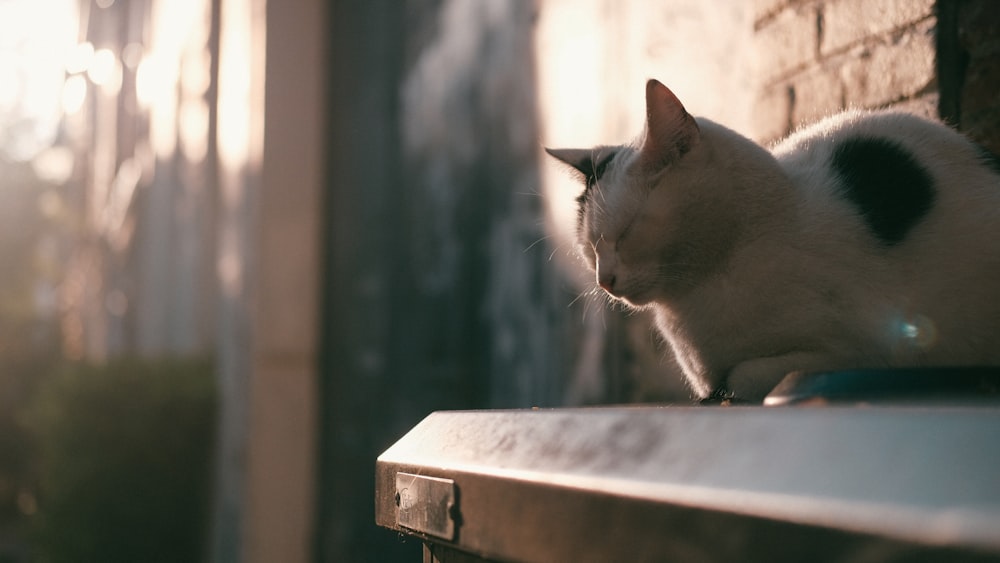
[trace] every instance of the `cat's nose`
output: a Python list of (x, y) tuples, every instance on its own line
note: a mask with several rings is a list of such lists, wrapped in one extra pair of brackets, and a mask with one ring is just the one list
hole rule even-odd
[(598, 275), (598, 285), (609, 294), (614, 294), (614, 290), (616, 279), (616, 277), (613, 273), (609, 275), (604, 277)]
[(614, 295), (614, 291), (617, 278), (616, 272), (617, 268), (617, 258), (612, 246), (602, 240), (596, 245), (595, 249), (597, 254), (596, 273), (597, 282), (599, 286), (610, 294)]

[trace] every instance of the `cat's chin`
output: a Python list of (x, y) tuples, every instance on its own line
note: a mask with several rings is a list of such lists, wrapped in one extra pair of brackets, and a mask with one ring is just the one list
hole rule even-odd
[(613, 300), (635, 309), (645, 309), (653, 305), (654, 299), (651, 294), (639, 293), (634, 293), (628, 294), (624, 293), (616, 294), (608, 292), (607, 295)]
[(653, 300), (643, 301), (636, 301), (632, 300), (622, 299), (621, 302), (633, 309), (640, 310), (644, 310), (649, 308), (653, 306), (654, 302)]

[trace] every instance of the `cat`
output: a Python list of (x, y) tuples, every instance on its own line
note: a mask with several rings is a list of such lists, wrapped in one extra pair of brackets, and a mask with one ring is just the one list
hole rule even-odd
[(796, 132), (769, 150), (709, 119), (692, 117), (668, 87), (653, 79), (647, 85), (645, 133), (637, 143), (581, 149), (545, 149), (549, 154), (576, 170), (585, 187), (578, 200), (577, 247), (600, 288), (613, 300), (635, 309), (652, 309), (656, 325), (675, 355), (695, 398), (728, 397), (759, 403), (788, 373), (863, 368), (984, 365), (1000, 365), (1000, 175), (982, 149), (945, 125), (912, 115), (885, 110), (842, 112)]

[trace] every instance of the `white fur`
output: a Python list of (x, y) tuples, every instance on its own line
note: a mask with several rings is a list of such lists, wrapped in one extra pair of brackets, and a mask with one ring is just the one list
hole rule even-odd
[[(760, 400), (788, 372), (865, 367), (1000, 364), (1000, 178), (978, 162), (975, 146), (945, 126), (906, 114), (848, 112), (793, 134), (770, 152), (710, 120), (698, 119), (699, 141), (683, 158), (658, 171), (643, 167), (641, 146), (623, 146), (590, 196), (580, 233), (580, 252), (605, 283), (614, 276), (614, 296), (636, 308), (651, 308), (695, 394), (703, 398), (722, 385), (743, 399)], [(934, 208), (898, 245), (880, 246), (852, 205), (836, 194), (836, 177), (825, 164), (838, 138), (866, 132), (892, 138), (912, 153), (934, 178), (937, 190)]]

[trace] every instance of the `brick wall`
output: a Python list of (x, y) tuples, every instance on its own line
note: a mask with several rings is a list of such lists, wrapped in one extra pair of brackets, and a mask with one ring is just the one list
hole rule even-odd
[(756, 0), (753, 7), (754, 45), (758, 91), (751, 131), (759, 141), (770, 142), (805, 124), (842, 109), (895, 107), (944, 120), (991, 150), (1000, 155), (1000, 2), (991, 0), (771, 0)]
[(935, 27), (938, 21), (934, 0), (757, 0), (754, 6), (754, 45), (757, 57), (759, 92), (755, 105), (753, 132), (758, 140), (769, 141), (782, 137), (800, 125), (846, 108), (870, 108), (898, 106), (929, 115), (937, 115), (938, 93), (935, 69)]

